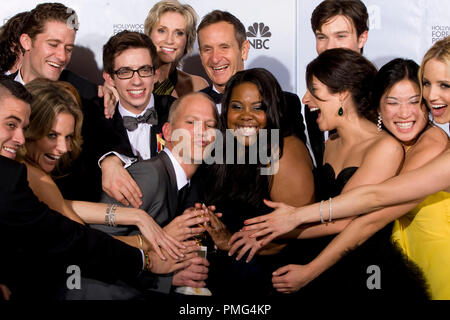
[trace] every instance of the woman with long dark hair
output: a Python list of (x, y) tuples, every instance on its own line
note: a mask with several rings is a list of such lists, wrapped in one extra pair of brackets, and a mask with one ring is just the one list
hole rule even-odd
[[(223, 154), (222, 163), (217, 163), (207, 168), (205, 194), (205, 202), (216, 206), (217, 212), (223, 213), (220, 221), (214, 215), (210, 215), (211, 226), (206, 227), (218, 249), (216, 256), (211, 259), (209, 288), (213, 291), (213, 295), (228, 295), (232, 292), (242, 295), (249, 293), (260, 295), (266, 295), (272, 292), (270, 278), (278, 259), (272, 255), (280, 252), (284, 245), (272, 244), (259, 251), (260, 255), (247, 264), (240, 254), (235, 257), (229, 257), (240, 248), (249, 248), (253, 253), (255, 240), (249, 242), (246, 232), (239, 231), (244, 220), (270, 210), (263, 202), (263, 199), (282, 199), (289, 203), (311, 203), (314, 199), (314, 192), (312, 170), (313, 166), (307, 150), (302, 141), (292, 135), (286, 123), (286, 103), (280, 86), (272, 74), (266, 69), (250, 69), (236, 73), (227, 84), (223, 99), (221, 116), (218, 128), (224, 138), (216, 148), (216, 160)], [(228, 245), (232, 236), (234, 241), (234, 246)]]

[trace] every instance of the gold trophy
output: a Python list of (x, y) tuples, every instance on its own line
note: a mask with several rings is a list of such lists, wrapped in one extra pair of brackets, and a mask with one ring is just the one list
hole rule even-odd
[[(213, 296), (211, 292), (208, 288), (204, 287), (200, 288), (196, 288), (187, 286), (183, 286), (181, 287), (177, 287), (175, 290), (176, 293), (187, 295), (211, 296)], [(207, 236), (203, 233), (201, 234), (193, 237), (196, 242), (199, 247), (200, 245), (200, 250), (197, 251), (198, 255), (199, 256), (206, 259), (207, 255), (207, 247), (203, 245), (202, 246), (202, 242), (206, 237)], [(199, 224), (198, 226), (204, 228), (203, 226)]]

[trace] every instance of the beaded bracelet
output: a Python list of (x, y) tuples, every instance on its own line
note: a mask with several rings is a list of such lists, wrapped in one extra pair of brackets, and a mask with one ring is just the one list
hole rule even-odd
[(146, 250), (144, 254), (145, 256), (145, 263), (144, 270), (147, 271), (151, 271), (151, 262), (149, 254)]

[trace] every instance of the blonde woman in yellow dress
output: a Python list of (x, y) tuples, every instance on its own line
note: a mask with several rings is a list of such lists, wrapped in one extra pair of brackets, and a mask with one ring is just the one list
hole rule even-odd
[[(361, 244), (371, 236), (380, 228), (391, 221), (397, 219), (393, 234), (393, 238), (400, 246), (405, 254), (422, 269), (428, 282), (432, 299), (450, 299), (450, 196), (449, 192), (450, 178), (450, 154), (447, 141), (447, 149), (433, 160), (417, 169), (409, 171), (378, 185), (360, 187), (322, 203), (296, 209), (280, 203), (270, 203), (276, 209), (272, 214), (248, 220), (246, 224), (259, 223), (253, 226), (247, 226), (246, 229), (258, 231), (252, 236), (262, 237), (259, 244), (263, 245), (278, 236), (288, 232), (300, 225), (320, 221), (320, 211), (323, 220), (345, 218), (396, 204), (397, 206), (364, 215), (356, 219), (313, 261), (307, 265), (298, 266), (290, 265), (276, 271), (273, 279), (285, 292), (293, 292), (304, 286), (341, 259), (342, 254)], [(424, 98), (433, 115), (436, 122), (444, 124), (450, 122), (450, 110), (448, 106), (450, 102), (450, 38), (447, 37), (434, 45), (425, 55), (419, 73)], [(440, 190), (445, 190), (432, 195), (420, 203), (424, 196)], [(404, 212), (414, 209), (405, 216)]]

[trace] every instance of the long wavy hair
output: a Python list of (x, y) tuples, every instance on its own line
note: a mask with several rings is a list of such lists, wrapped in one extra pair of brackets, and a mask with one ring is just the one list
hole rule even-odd
[[(81, 151), (82, 139), (81, 132), (83, 117), (76, 89), (68, 83), (61, 81), (54, 81), (47, 79), (39, 78), (30, 82), (25, 86), (32, 96), (30, 121), (29, 126), (25, 132), (26, 145), (43, 138), (51, 131), (53, 124), (58, 114), (65, 112), (70, 114), (74, 117), (75, 121), (74, 135), (71, 141), (71, 150), (61, 157), (52, 175), (57, 176), (63, 174), (73, 160), (77, 158)], [(26, 156), (27, 161), (33, 161)]]
[[(266, 114), (267, 122), (265, 129), (268, 129), (266, 155), (277, 158), (281, 158), (283, 150), (283, 138), (290, 134), (289, 128), (286, 124), (285, 113), (286, 115), (286, 104), (283, 92), (278, 82), (270, 72), (261, 68), (256, 68), (237, 72), (228, 82), (225, 89), (222, 104), (222, 112), (218, 124), (218, 128), (225, 138), (227, 127), (228, 112), (231, 96), (234, 88), (243, 83), (253, 83), (258, 89), (260, 93), (262, 101), (262, 107)], [(237, 144), (240, 143), (235, 140), (233, 151), (226, 148), (226, 138), (223, 142), (224, 159), (227, 159), (227, 153), (232, 151), (234, 156), (234, 160), (233, 164), (215, 164), (209, 167), (207, 187), (209, 185), (207, 199), (209, 203), (218, 203), (229, 200), (234, 201), (238, 201), (258, 207), (262, 205), (262, 199), (268, 197), (271, 187), (271, 176), (261, 174), (261, 169), (268, 165), (261, 163), (259, 158), (256, 164), (244, 163), (246, 164), (237, 164)], [(271, 141), (270, 129), (279, 129), (279, 141)], [(248, 160), (249, 147), (245, 147), (245, 159)], [(259, 144), (260, 132), (258, 135), (257, 148), (260, 148)], [(278, 151), (280, 155), (273, 154)], [(271, 149), (272, 144), (276, 147)]]

